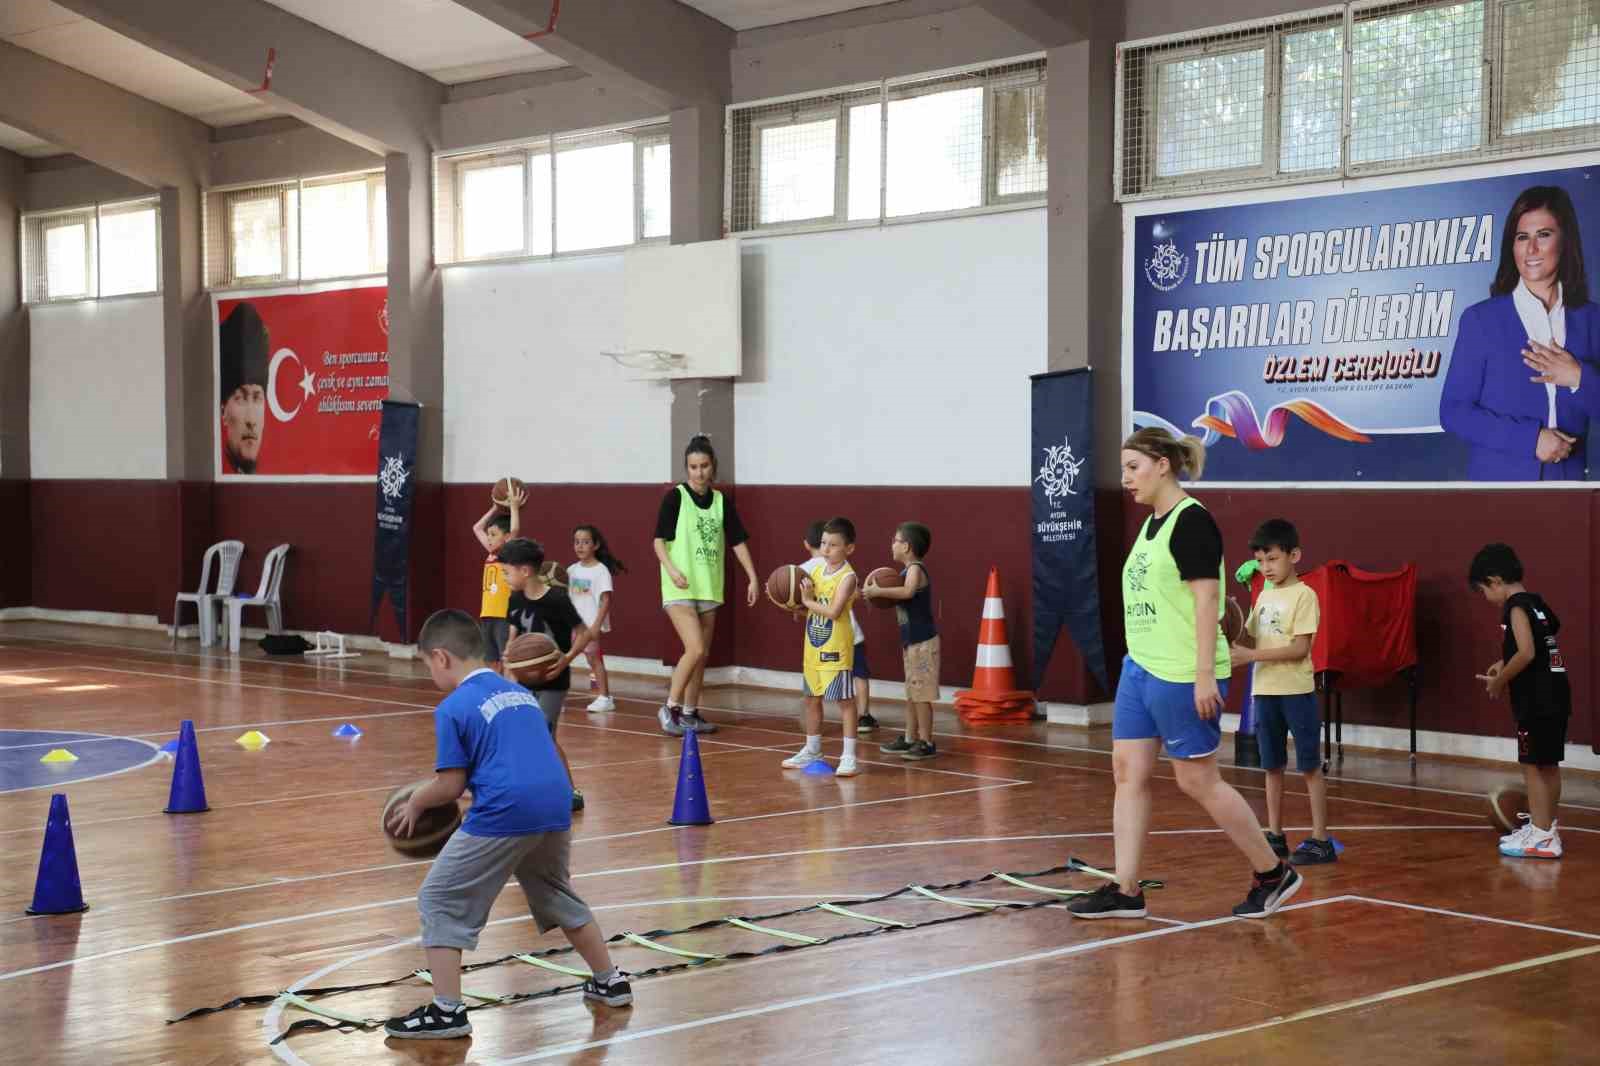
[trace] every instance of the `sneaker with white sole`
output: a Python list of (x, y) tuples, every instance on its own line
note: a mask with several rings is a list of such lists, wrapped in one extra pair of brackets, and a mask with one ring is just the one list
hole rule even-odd
[(1121, 894), (1119, 885), (1109, 882), (1088, 894), (1072, 901), (1066, 909), (1074, 918), (1089, 919), (1122, 918), (1142, 918), (1148, 916), (1143, 891), (1134, 897)]
[(1501, 854), (1511, 857), (1550, 859), (1560, 859), (1563, 853), (1562, 842), (1553, 822), (1550, 830), (1533, 829), (1530, 822), (1530, 829), (1523, 838), (1510, 844), (1502, 843), (1499, 850)]
[(583, 995), (586, 1000), (596, 1001), (612, 1007), (630, 1006), (633, 1000), (630, 983), (620, 975), (620, 970), (617, 975), (603, 982), (593, 977), (585, 981), (583, 988)]
[(387, 1036), (402, 1039), (449, 1039), (471, 1035), (472, 1029), (464, 1004), (452, 1011), (447, 1011), (430, 1001), (406, 1015), (388, 1019), (384, 1028)]
[(1254, 874), (1252, 886), (1245, 900), (1233, 908), (1233, 914), (1238, 917), (1251, 918), (1264, 918), (1271, 915), (1301, 888), (1305, 880), (1292, 865), (1280, 861), (1278, 870), (1271, 874)]
[(671, 736), (683, 736), (685, 732), (681, 712), (676, 708), (669, 705), (663, 705), (658, 711), (658, 722), (663, 732)]
[(1517, 846), (1524, 840), (1533, 829), (1531, 820), (1524, 816), (1524, 821), (1519, 828), (1508, 834), (1501, 836), (1499, 840), (1500, 847)]
[(705, 720), (700, 714), (698, 710), (684, 711), (681, 716), (681, 722), (684, 728), (699, 734), (708, 734), (716, 732), (718, 728), (716, 724)]
[(813, 751), (803, 748), (794, 755), (784, 760), (781, 765), (787, 769), (802, 769), (823, 758), (821, 751)]
[(587, 705), (586, 710), (593, 713), (615, 711), (616, 707), (614, 699), (608, 696), (600, 696)]
[(836, 766), (835, 777), (850, 777), (857, 776), (860, 772), (855, 756), (841, 757)]

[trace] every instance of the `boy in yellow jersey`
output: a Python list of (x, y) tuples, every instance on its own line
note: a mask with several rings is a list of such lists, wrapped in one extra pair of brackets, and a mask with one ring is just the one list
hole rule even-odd
[(486, 648), (485, 662), (496, 672), (501, 672), (502, 653), (509, 636), (507, 612), (511, 592), (500, 563), (498, 552), (505, 542), (520, 536), (520, 509), (526, 502), (526, 492), (520, 490), (508, 499), (509, 515), (494, 506), (484, 514), (473, 527), (474, 534), (487, 553), (482, 575), (480, 621), (484, 633)]
[(854, 548), (855, 528), (851, 520), (837, 517), (824, 524), (820, 550), (823, 565), (802, 580), (802, 604), (808, 611), (803, 669), (805, 698), (803, 721), (806, 739), (804, 748), (781, 764), (786, 768), (803, 768), (821, 759), (821, 736), (825, 701), (837, 705), (843, 726), (843, 751), (834, 773), (845, 778), (859, 773), (856, 757), (857, 712), (853, 690), (854, 632), (849, 611), (857, 590), (856, 575), (847, 560)]

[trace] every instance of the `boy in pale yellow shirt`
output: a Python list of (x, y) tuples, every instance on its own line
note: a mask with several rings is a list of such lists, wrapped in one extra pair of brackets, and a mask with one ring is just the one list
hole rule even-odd
[[(1255, 725), (1262, 766), (1265, 771), (1268, 818), (1267, 838), (1275, 853), (1299, 865), (1337, 862), (1337, 854), (1328, 832), (1326, 782), (1321, 767), (1321, 727), (1311, 655), (1312, 640), (1319, 624), (1319, 604), (1315, 592), (1298, 579), (1296, 567), (1302, 557), (1297, 529), (1285, 519), (1271, 519), (1259, 526), (1249, 544), (1267, 582), (1245, 623), (1253, 647), (1233, 646), (1231, 656), (1234, 666), (1255, 663), (1251, 691), (1257, 719)], [(1311, 804), (1313, 832), (1290, 854), (1283, 831), (1282, 811), (1288, 736), (1294, 737), (1297, 767), (1305, 781)]]

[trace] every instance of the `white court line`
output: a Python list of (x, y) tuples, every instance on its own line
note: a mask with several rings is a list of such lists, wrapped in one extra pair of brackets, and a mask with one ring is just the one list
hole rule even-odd
[[(45, 782), (37, 785), (0, 788), (0, 796), (16, 793), (48, 789), (53, 790), (62, 790), (75, 785), (103, 779), (139, 770), (160, 760), (162, 756), (158, 746), (136, 737), (117, 737), (111, 739), (124, 739), (136, 743), (145, 744), (151, 751), (150, 757), (141, 763), (93, 775), (62, 780)], [(81, 741), (73, 741), (68, 743), (78, 744), (85, 743)], [(54, 730), (50, 732), (70, 732), (62, 730)]]
[(1590, 933), (1569, 929), (1521, 922), (1472, 913), (1356, 895), (1350, 895), (1350, 899), (1378, 905), (1438, 915), (1461, 918), (1534, 931), (1559, 934), (1586, 939), (1600, 941), (1600, 934)]
[(1491, 977), (1539, 967), (1584, 956), (1600, 953), (1600, 946), (1572, 949), (1445, 978), (1441, 978), (1336, 1003), (1307, 1009), (1261, 1022), (1157, 1043), (1108, 1056), (1079, 1061), (1075, 1066), (1104, 1066), (1159, 1054), (1225, 1038), (1276, 1027), (1330, 1014), (1342, 1012)]

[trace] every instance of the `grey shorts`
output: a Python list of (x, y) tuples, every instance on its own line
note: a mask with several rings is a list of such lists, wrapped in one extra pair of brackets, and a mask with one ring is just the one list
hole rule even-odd
[(546, 719), (547, 725), (553, 735), (556, 731), (568, 691), (564, 689), (556, 690), (536, 690), (531, 692), (537, 700)]
[(518, 878), (531, 913), (541, 933), (557, 927), (574, 930), (593, 921), (593, 913), (571, 888), (568, 871), (570, 830), (505, 837), (478, 837), (458, 829), (446, 844), (427, 875), (418, 893), (422, 946), (473, 950), (502, 889), (513, 874)]
[(669, 610), (675, 607), (691, 607), (697, 615), (711, 613), (719, 609), (723, 604), (719, 601), (684, 599), (680, 599), (663, 602), (663, 610)]
[(479, 619), (486, 646), (485, 662), (494, 663), (501, 661), (503, 652), (509, 638), (509, 622), (507, 618), (491, 618), (485, 617)]

